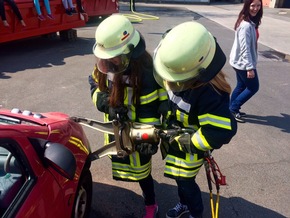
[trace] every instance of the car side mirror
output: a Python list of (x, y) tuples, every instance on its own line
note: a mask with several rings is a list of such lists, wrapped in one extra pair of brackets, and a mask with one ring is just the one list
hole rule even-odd
[(63, 145), (59, 143), (47, 142), (45, 146), (44, 157), (47, 162), (48, 165), (50, 166), (59, 173), (65, 177), (71, 180), (73, 179), (76, 171), (76, 160), (72, 152), (67, 148)]

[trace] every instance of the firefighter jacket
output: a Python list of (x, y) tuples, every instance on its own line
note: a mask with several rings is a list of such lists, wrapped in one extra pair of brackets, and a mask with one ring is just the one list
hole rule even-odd
[[(125, 95), (124, 104), (128, 109), (128, 118), (132, 121), (154, 125), (155, 124), (160, 124), (160, 119), (161, 115), (158, 111), (160, 104), (168, 101), (167, 92), (158, 85), (155, 80), (153, 76), (152, 70), (147, 69), (142, 75), (142, 79), (140, 99), (140, 105), (134, 105), (132, 101), (133, 90), (129, 85), (124, 88)], [(130, 181), (138, 181), (147, 177), (151, 172), (151, 156), (140, 155), (137, 151), (129, 155), (124, 158), (119, 158), (116, 156), (111, 156), (112, 164), (113, 178), (117, 180)], [(97, 98), (99, 90), (97, 85), (91, 85), (91, 91), (93, 103), (97, 106)], [(107, 79), (108, 87), (111, 88), (113, 79), (108, 74)], [(115, 139), (114, 138), (105, 134), (105, 144)], [(105, 121), (109, 121), (109, 115), (105, 113)], [(126, 75), (122, 76), (125, 82), (127, 79)]]
[(191, 128), (196, 131), (191, 136), (191, 142), (197, 152), (193, 154), (187, 153), (170, 147), (166, 157), (165, 176), (176, 179), (187, 179), (195, 177), (203, 164), (204, 152), (209, 150), (218, 149), (224, 144), (229, 143), (232, 137), (236, 134), (237, 128), (237, 124), (229, 110), (229, 94), (221, 91), (219, 93), (209, 84), (193, 89), (190, 89), (179, 93), (168, 92), (170, 108), (176, 122), (182, 127)]

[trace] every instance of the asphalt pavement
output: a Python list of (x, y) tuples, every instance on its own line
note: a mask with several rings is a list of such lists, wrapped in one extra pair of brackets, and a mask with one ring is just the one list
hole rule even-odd
[[(290, 64), (285, 58), (283, 54), (289, 54), (289, 16), (279, 14), (283, 9), (265, 9), (264, 17), (262, 21), (258, 50), (259, 58), (258, 67), (260, 83), (260, 91), (241, 109), (248, 114), (245, 124), (238, 123), (238, 132), (229, 144), (214, 152), (214, 157), (223, 173), (226, 177), (227, 185), (221, 187), (220, 194), (219, 218), (281, 218), (290, 217), (290, 188), (289, 184), (290, 176), (290, 157), (289, 153), (290, 131), (290, 102), (288, 101), (290, 92)], [(103, 116), (94, 106), (91, 101), (88, 80), (95, 63), (95, 58), (91, 50), (95, 41), (94, 36), (98, 21), (89, 23), (84, 27), (77, 29), (78, 40), (71, 42), (64, 42), (56, 38), (50, 39), (38, 37), (0, 45), (0, 106), (7, 108), (17, 108), (38, 112), (60, 111), (73, 116), (77, 115), (94, 119), (102, 120)], [(242, 4), (213, 4), (209, 5), (179, 4), (160, 4), (136, 3), (137, 12), (159, 16), (158, 20), (147, 20), (133, 24), (142, 34), (146, 40), (147, 50), (152, 53), (158, 44), (164, 32), (175, 25), (194, 19), (206, 26), (217, 39), (224, 52), (228, 57), (234, 38), (233, 25)], [(111, 163), (108, 157), (92, 162), (91, 170), (93, 175), (93, 197), (91, 218), (141, 218), (144, 212), (144, 205), (141, 191), (139, 185), (135, 183), (122, 182), (113, 180), (111, 173)], [(178, 199), (175, 181), (163, 176), (164, 164), (159, 151), (153, 158), (152, 174), (154, 179), (157, 200), (160, 211), (160, 218), (165, 217), (166, 211), (177, 203)], [(200, 186), (205, 207), (204, 218), (211, 218), (211, 213), (208, 187), (203, 167), (197, 177), (197, 181)], [(96, 131), (84, 128), (93, 151), (103, 146), (103, 134)], [(233, 88), (236, 81), (234, 71), (227, 62), (223, 68)], [(129, 4), (121, 3), (119, 12), (129, 14)], [(281, 39), (277, 40), (279, 35)]]
[[(290, 8), (275, 8), (263, 7), (263, 14), (262, 23), (260, 26), (260, 34), (259, 43), (273, 49), (273, 55), (276, 55), (286, 60), (290, 61)], [(230, 3), (216, 2), (209, 5), (195, 4), (162, 4), (160, 3), (152, 4), (152, 6), (157, 5), (168, 7), (179, 7), (186, 8), (202, 16), (215, 22), (216, 23), (232, 30), (235, 22), (239, 13), (242, 8), (243, 4), (241, 3), (236, 3), (232, 4)], [(151, 4), (145, 3), (138, 3), (139, 6), (145, 5), (149, 6)]]

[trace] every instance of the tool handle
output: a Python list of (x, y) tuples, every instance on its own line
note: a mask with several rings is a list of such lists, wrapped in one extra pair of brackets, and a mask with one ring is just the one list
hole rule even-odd
[(187, 133), (191, 134), (195, 132), (195, 130), (187, 128), (170, 129), (165, 130), (156, 128), (156, 133), (160, 138), (164, 140), (169, 141), (169, 139), (173, 136), (175, 136), (183, 133)]

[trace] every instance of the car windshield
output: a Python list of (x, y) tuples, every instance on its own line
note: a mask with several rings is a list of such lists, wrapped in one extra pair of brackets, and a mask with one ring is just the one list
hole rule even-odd
[(19, 124), (22, 122), (18, 119), (17, 119), (1, 115), (0, 116), (0, 125), (8, 125), (15, 124)]
[(26, 125), (33, 125), (35, 126), (39, 125), (39, 124), (29, 121), (21, 119), (19, 119), (7, 116), (1, 115), (0, 116), (0, 125), (15, 125), (19, 124)]

